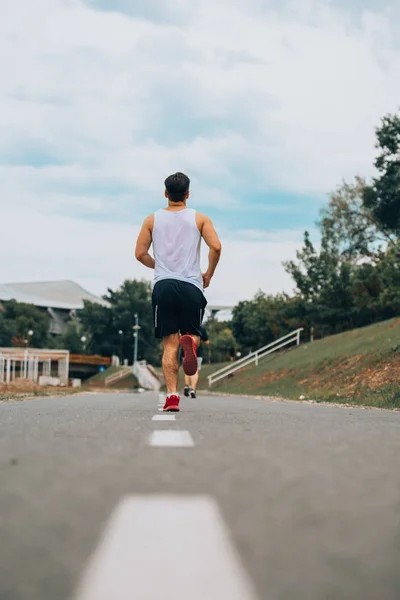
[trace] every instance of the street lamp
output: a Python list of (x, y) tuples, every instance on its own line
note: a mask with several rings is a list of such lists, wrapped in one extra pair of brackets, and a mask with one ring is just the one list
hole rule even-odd
[(30, 343), (31, 339), (34, 334), (34, 331), (33, 330), (29, 330), (28, 333), (28, 339), (24, 339), (26, 346), (30, 345)]
[(138, 323), (138, 315), (136, 312), (134, 315), (135, 321), (135, 325), (133, 326), (134, 334), (134, 349), (133, 364), (137, 363), (138, 343), (138, 332), (141, 328)]
[(120, 329), (118, 332), (118, 333), (120, 337), (120, 356), (121, 366), (123, 363), (123, 330)]

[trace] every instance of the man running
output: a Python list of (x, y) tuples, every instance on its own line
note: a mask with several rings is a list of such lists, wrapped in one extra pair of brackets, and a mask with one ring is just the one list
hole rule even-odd
[[(209, 338), (206, 330), (204, 326), (202, 326), (200, 336), (200, 344), (197, 349), (198, 370), (193, 376), (189, 376), (185, 374), (185, 380), (184, 395), (187, 397), (196, 398), (196, 391), (199, 377), (199, 373), (203, 359), (202, 352), (202, 346), (210, 344)], [(182, 361), (183, 359), (183, 351), (182, 353)]]
[[(178, 352), (180, 345), (184, 352), (183, 369), (186, 375), (192, 376), (198, 371), (197, 348), (200, 342), (201, 326), (205, 308), (207, 304), (203, 290), (208, 287), (213, 276), (221, 255), (221, 243), (210, 219), (193, 209), (186, 206), (189, 195), (190, 180), (184, 173), (177, 173), (165, 179), (165, 196), (168, 201), (168, 207), (159, 210), (145, 219), (137, 240), (135, 255), (137, 260), (147, 267), (155, 270), (152, 299), (155, 337), (163, 340), (163, 353), (162, 364), (167, 390), (167, 396), (163, 411), (179, 411), (178, 374), (179, 369)], [(209, 246), (208, 267), (205, 273), (201, 274), (200, 261), (201, 238)], [(148, 252), (153, 243), (154, 259)]]

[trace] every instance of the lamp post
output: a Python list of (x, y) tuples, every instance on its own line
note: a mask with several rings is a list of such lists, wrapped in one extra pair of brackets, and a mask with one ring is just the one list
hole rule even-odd
[(82, 343), (83, 347), (83, 352), (85, 353), (86, 350), (85, 343), (87, 339), (86, 336), (82, 336), (80, 339)]
[(34, 331), (33, 330), (29, 330), (28, 333), (28, 338), (29, 339), (25, 340), (26, 345), (29, 346), (31, 345), (32, 336), (34, 335)]
[(133, 363), (134, 365), (137, 361), (138, 345), (138, 331), (139, 331), (141, 327), (139, 326), (138, 315), (136, 312), (134, 315), (135, 321), (135, 325), (133, 326), (134, 334), (134, 349)]
[(121, 366), (123, 363), (123, 330), (119, 330), (118, 333), (120, 337), (120, 356)]

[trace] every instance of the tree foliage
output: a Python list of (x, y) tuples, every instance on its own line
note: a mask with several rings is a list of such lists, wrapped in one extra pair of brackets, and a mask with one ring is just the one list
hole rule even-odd
[(364, 192), (364, 206), (370, 210), (385, 233), (400, 237), (400, 115), (385, 115), (376, 131), (378, 154), (374, 165), (380, 175), (373, 179), (372, 185), (367, 186)]
[(208, 362), (210, 357), (212, 363), (226, 362), (234, 358), (237, 350), (237, 343), (233, 334), (230, 322), (224, 321), (218, 321), (214, 318), (210, 318), (205, 325), (210, 341), (210, 345), (205, 347), (203, 353), (205, 362)]
[[(31, 304), (19, 303), (14, 300), (10, 300), (2, 303), (3, 310), (0, 313), (0, 346), (18, 345), (23, 347), (27, 344), (40, 348), (46, 347), (48, 336), (49, 324), (50, 320), (47, 314)], [(34, 332), (32, 336), (28, 335), (30, 331)]]
[(82, 328), (78, 321), (74, 320), (68, 324), (67, 328), (65, 332), (57, 342), (58, 348), (63, 348), (69, 350), (73, 354), (84, 354), (86, 349), (83, 340), (82, 342), (83, 333)]
[(318, 223), (324, 237), (330, 238), (336, 246), (339, 253), (347, 260), (356, 264), (361, 258), (371, 256), (375, 251), (379, 243), (386, 242), (387, 238), (381, 228), (379, 223), (370, 210), (364, 204), (364, 195), (366, 187), (365, 179), (357, 176), (352, 184), (344, 182), (330, 195), (328, 204), (320, 212), (321, 217)]
[(253, 351), (285, 334), (290, 332), (290, 328), (292, 324), (290, 317), (285, 311), (289, 297), (283, 294), (275, 296), (267, 295), (260, 291), (256, 295), (253, 300), (240, 302), (233, 310), (232, 325), (232, 330), (235, 338), (239, 344), (241, 351), (246, 353)]
[(79, 317), (85, 335), (88, 339), (87, 344), (88, 351), (93, 354), (98, 354), (106, 356), (117, 355), (132, 361), (134, 344), (133, 329), (135, 322), (134, 314), (138, 314), (140, 328), (138, 339), (138, 359), (145, 359), (152, 364), (159, 364), (160, 358), (160, 343), (155, 339), (151, 303), (151, 285), (148, 281), (126, 280), (119, 289), (115, 290), (108, 289), (108, 293), (103, 298), (109, 302), (108, 307), (92, 303), (86, 301), (84, 309), (80, 312)]

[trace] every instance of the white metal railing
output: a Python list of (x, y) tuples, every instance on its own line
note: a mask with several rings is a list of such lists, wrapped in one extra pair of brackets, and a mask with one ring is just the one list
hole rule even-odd
[(107, 386), (128, 376), (132, 371), (132, 367), (121, 367), (117, 372), (113, 374), (108, 376), (104, 381), (104, 385)]
[(244, 367), (254, 363), (258, 366), (259, 360), (272, 353), (294, 342), (298, 345), (300, 344), (300, 335), (304, 328), (300, 328), (251, 353), (239, 360), (234, 362), (234, 364), (230, 364), (215, 372), (208, 376), (209, 388), (213, 384), (227, 376), (232, 374)]

